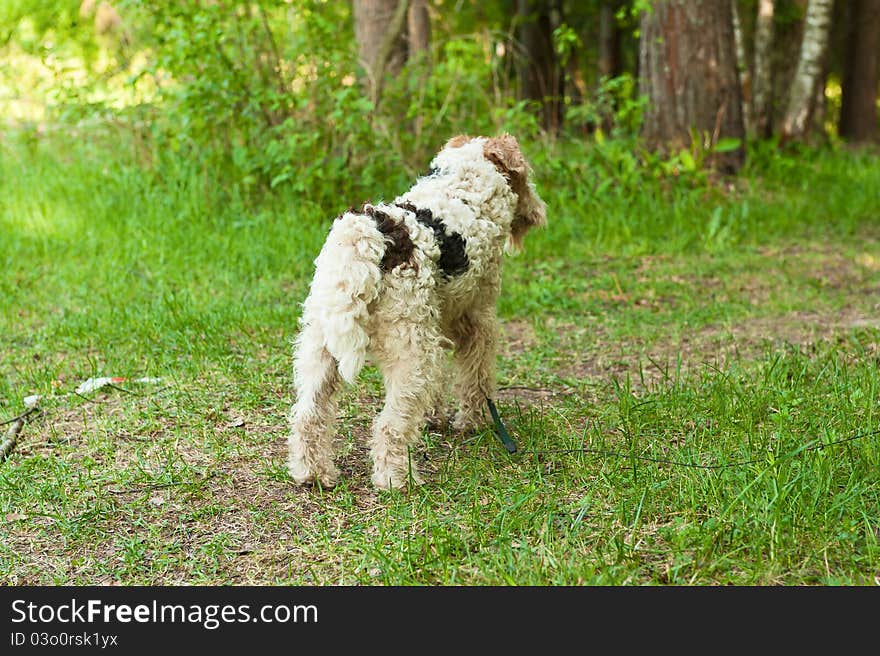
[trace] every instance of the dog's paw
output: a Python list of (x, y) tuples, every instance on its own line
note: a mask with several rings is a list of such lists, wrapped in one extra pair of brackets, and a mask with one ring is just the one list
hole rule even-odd
[(416, 469), (413, 467), (408, 470), (388, 469), (374, 469), (372, 476), (372, 481), (375, 487), (382, 490), (402, 490), (412, 486), (423, 484), (423, 480)]
[(449, 430), (452, 418), (447, 414), (434, 413), (426, 417), (424, 427), (428, 432), (437, 433), (447, 433)]
[(288, 462), (288, 471), (295, 482), (300, 485), (313, 485), (318, 483), (325, 488), (331, 488), (335, 486), (339, 476), (339, 471), (332, 463), (328, 463), (318, 466), (309, 467), (304, 461), (297, 459), (290, 459)]
[(466, 412), (459, 410), (453, 416), (450, 422), (450, 426), (453, 432), (460, 434), (466, 434), (474, 432), (477, 428), (479, 424), (480, 418), (472, 413)]

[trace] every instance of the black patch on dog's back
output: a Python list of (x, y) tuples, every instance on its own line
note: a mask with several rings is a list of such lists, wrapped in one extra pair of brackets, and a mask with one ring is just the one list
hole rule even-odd
[(415, 246), (404, 224), (396, 221), (388, 214), (371, 206), (366, 206), (363, 212), (374, 219), (377, 228), (386, 238), (390, 239), (392, 243), (386, 243), (386, 249), (380, 264), (381, 271), (390, 271), (402, 264), (408, 264), (415, 265), (412, 261), (412, 254)]
[(418, 222), (432, 229), (440, 251), (440, 257), (437, 265), (445, 277), (449, 278), (465, 273), (469, 266), (469, 260), (466, 251), (466, 241), (461, 235), (454, 232), (448, 235), (445, 225), (441, 219), (435, 218), (430, 210), (425, 208), (417, 208), (410, 202), (396, 204), (401, 208), (414, 214)]

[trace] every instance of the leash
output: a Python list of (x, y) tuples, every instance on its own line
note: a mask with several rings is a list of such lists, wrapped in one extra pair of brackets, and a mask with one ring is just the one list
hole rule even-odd
[[(533, 451), (526, 450), (526, 454), (538, 455), (547, 454), (573, 454), (578, 453), (606, 458), (619, 458), (682, 467), (709, 470), (719, 470), (750, 465), (766, 461), (766, 457), (750, 459), (714, 464), (707, 464), (658, 458), (602, 449), (597, 449), (583, 446), (579, 448), (548, 449)], [(823, 449), (871, 437), (880, 436), (880, 429), (867, 432), (855, 432), (843, 438), (829, 442), (821, 442), (817, 440), (797, 447), (794, 451), (776, 456), (779, 460), (792, 459), (804, 453)], [(494, 403), (490, 398), (485, 397), (498, 435), (507, 452), (512, 455), (518, 452), (516, 444), (510, 436), (502, 420)]]
[(504, 424), (501, 419), (494, 402), (487, 396), (486, 399), (489, 409), (489, 410), (494, 422), (496, 431), (502, 443), (509, 454), (513, 454), (517, 452), (517, 448), (516, 444), (510, 436)]
[[(573, 454), (578, 453), (606, 458), (619, 458), (689, 468), (709, 470), (719, 470), (746, 466), (766, 461), (766, 457), (740, 460), (723, 463), (707, 464), (643, 456), (611, 450), (599, 449), (583, 446), (579, 448), (548, 449), (534, 451), (526, 450), (526, 454), (538, 455), (547, 454)], [(790, 453), (776, 455), (780, 459), (790, 459), (805, 453), (839, 445), (867, 438), (880, 436), (880, 429), (866, 432), (856, 432), (840, 439), (828, 442), (821, 442), (817, 440), (800, 446)], [(509, 434), (503, 422), (493, 401), (487, 395), (486, 400), (493, 420), (496, 432), (507, 452), (512, 455), (518, 452), (517, 446)]]

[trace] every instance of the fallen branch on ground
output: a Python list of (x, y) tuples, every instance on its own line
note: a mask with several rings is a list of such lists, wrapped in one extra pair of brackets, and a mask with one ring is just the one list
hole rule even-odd
[(30, 415), (36, 413), (38, 410), (35, 399), (25, 412), (6, 423), (12, 423), (4, 440), (0, 444), (0, 462), (5, 461), (14, 449), (17, 443), (18, 436), (27, 420)]

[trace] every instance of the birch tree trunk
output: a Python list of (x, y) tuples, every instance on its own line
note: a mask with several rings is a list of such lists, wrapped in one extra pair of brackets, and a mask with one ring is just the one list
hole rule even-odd
[(761, 137), (769, 137), (772, 127), (772, 119), (771, 102), (773, 85), (772, 76), (772, 53), (774, 31), (773, 27), (774, 15), (774, 0), (759, 0), (755, 32), (754, 59), (752, 85), (752, 95), (753, 99), (751, 115), (755, 135)]
[[(652, 12), (643, 13), (640, 28), (640, 92), (649, 98), (641, 134), (649, 146), (661, 151), (673, 151), (691, 147), (694, 131), (701, 142), (698, 147), (709, 149), (722, 138), (737, 138), (744, 144), (741, 93), (735, 50), (732, 7), (729, 0), (656, 0)], [(709, 161), (724, 172), (735, 172), (744, 162), (745, 150), (742, 144), (738, 149), (712, 156)]]
[(810, 0), (807, 9), (804, 32), (798, 64), (792, 84), (786, 111), (780, 132), (782, 140), (803, 139), (807, 136), (816, 107), (816, 97), (818, 85), (824, 84), (823, 65), (828, 44), (830, 20), (834, 0)]
[(735, 42), (737, 65), (739, 71), (742, 100), (742, 114), (747, 133), (753, 133), (754, 129), (752, 117), (752, 100), (751, 77), (750, 69), (748, 64), (738, 4), (736, 0), (730, 0), (733, 14), (733, 23)]

